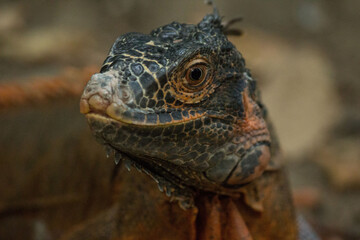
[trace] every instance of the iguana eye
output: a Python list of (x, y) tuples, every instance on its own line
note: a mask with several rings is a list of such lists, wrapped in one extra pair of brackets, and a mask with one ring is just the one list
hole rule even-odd
[(188, 83), (191, 85), (197, 85), (203, 81), (205, 77), (204, 71), (205, 73), (206, 69), (204, 69), (204, 66), (195, 66), (197, 67), (193, 67), (189, 69), (188, 69), (186, 78), (187, 78)]
[(202, 59), (199, 59), (192, 61), (186, 66), (186, 70), (184, 78), (184, 83), (185, 87), (186, 87), (193, 90), (200, 90), (203, 86), (207, 85), (205, 83), (209, 76), (209, 67), (210, 67), (208, 62)]
[(170, 88), (169, 90), (171, 95), (178, 101), (186, 104), (190, 104), (197, 103), (201, 101), (206, 99), (213, 91), (214, 86), (213, 81), (215, 70), (214, 66), (211, 61), (211, 58), (207, 59), (206, 57), (199, 54), (191, 59), (183, 63), (177, 68), (170, 72), (169, 79)]

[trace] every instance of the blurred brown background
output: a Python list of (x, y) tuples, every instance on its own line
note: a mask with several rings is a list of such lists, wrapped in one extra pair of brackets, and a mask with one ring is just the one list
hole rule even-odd
[[(327, 239), (360, 239), (360, 80), (360, 46), (360, 0), (296, 0), (292, 1), (280, 0), (217, 0), (217, 6), (225, 21), (240, 15), (244, 17), (244, 21), (236, 25), (244, 31), (243, 37), (231, 37), (232, 41), (243, 54), (262, 91), (262, 96), (277, 130), (288, 167), (296, 203), (301, 211)], [(195, 23), (212, 10), (200, 0), (154, 0), (120, 0), (114, 1), (80, 0), (28, 1), (0, 0), (0, 84), (11, 82), (25, 82), (35, 77), (49, 77), (61, 74), (67, 69), (82, 69), (89, 66), (100, 66), (114, 40), (121, 34), (131, 31), (148, 33), (154, 28), (172, 21)], [(1, 215), (1, 210), (6, 208), (5, 203), (21, 197), (20, 190), (11, 192), (8, 187), (22, 189), (27, 171), (32, 166), (24, 166), (22, 171), (15, 170), (17, 158), (31, 155), (31, 146), (27, 145), (26, 139), (37, 139), (36, 134), (28, 138), (23, 137), (32, 127), (33, 118), (41, 118), (40, 125), (45, 121), (51, 128), (52, 120), (49, 114), (42, 116), (43, 110), (35, 110), (28, 106), (0, 110), (0, 139), (3, 143), (0, 149), (0, 171), (4, 173), (0, 179), (0, 218), (6, 218), (8, 214)], [(79, 126), (87, 125), (78, 113), (76, 99), (70, 103), (73, 112), (63, 119), (79, 118)], [(16, 144), (19, 138), (26, 147), (20, 155), (16, 147), (4, 147)], [(63, 127), (72, 134), (63, 120)], [(20, 117), (24, 112), (30, 116)], [(43, 140), (44, 149), (48, 142)], [(23, 124), (20, 119), (28, 119)], [(62, 151), (71, 151), (68, 147)]]

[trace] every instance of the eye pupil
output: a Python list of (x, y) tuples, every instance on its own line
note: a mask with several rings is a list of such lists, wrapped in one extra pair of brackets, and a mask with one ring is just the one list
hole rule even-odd
[(192, 68), (190, 75), (191, 79), (196, 81), (197, 80), (201, 79), (202, 75), (202, 70), (199, 68), (194, 68), (193, 70)]

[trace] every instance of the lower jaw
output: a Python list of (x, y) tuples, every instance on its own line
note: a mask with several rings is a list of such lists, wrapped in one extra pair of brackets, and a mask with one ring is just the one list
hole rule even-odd
[[(118, 146), (115, 146), (108, 142), (101, 132), (101, 128), (102, 128), (106, 125), (114, 124), (127, 127), (136, 127), (132, 124), (128, 124), (111, 118), (105, 115), (100, 114), (96, 113), (90, 113), (85, 115), (89, 121), (90, 125), (94, 124), (92, 128), (96, 134), (95, 134), (102, 144), (109, 145), (117, 151), (126, 153), (127, 151), (119, 150)], [(270, 144), (270, 138), (265, 136), (259, 141), (251, 143), (251, 140), (249, 146), (244, 145), (244, 157), (255, 148), (261, 148), (265, 147), (269, 148)], [(235, 188), (239, 187), (239, 184), (245, 184), (262, 174), (262, 170), (261, 173), (258, 173), (252, 177), (244, 179), (239, 183), (233, 184), (227, 180), (224, 186), (226, 187)], [(139, 159), (139, 161), (135, 161), (131, 158), (132, 165), (136, 166), (136, 164), (140, 165), (140, 168), (144, 167), (144, 171), (153, 172), (152, 167), (151, 169), (151, 164), (157, 165), (157, 162), (150, 163), (145, 163)], [(98, 122), (102, 127), (96, 130), (95, 122)], [(262, 164), (262, 168), (266, 168), (267, 162)], [(150, 168), (148, 165), (150, 164)]]

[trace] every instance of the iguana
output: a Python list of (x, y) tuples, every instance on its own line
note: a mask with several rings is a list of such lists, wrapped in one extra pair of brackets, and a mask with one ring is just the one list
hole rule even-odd
[[(122, 161), (126, 168), (134, 167), (142, 172), (133, 171), (129, 173), (119, 164), (115, 165), (106, 160), (102, 150), (92, 140), (84, 122), (76, 113), (74, 102), (50, 104), (28, 110), (2, 112), (0, 148), (2, 154), (0, 206), (0, 237), (6, 239), (180, 239), (298, 239), (317, 239), (302, 220), (299, 232), (287, 180), (280, 158), (277, 141), (253, 80), (242, 56), (225, 36), (227, 30), (216, 11), (206, 16), (198, 25), (179, 24), (175, 22), (154, 30), (150, 35), (131, 33), (121, 36), (114, 44), (100, 72), (93, 76), (86, 87), (80, 103), (81, 112), (85, 114), (96, 137), (110, 152), (114, 152), (116, 162)], [(57, 80), (34, 85), (37, 91), (17, 87), (1, 88), (5, 92), (0, 97), (2, 106), (8, 106), (1, 101), (11, 99), (12, 105), (27, 103), (50, 89), (59, 89), (58, 96), (69, 91), (73, 97), (76, 78), (83, 79), (85, 75), (72, 73), (72, 81), (62, 82)], [(27, 90), (31, 92), (24, 96), (19, 96)], [(43, 98), (53, 98), (50, 93)]]
[[(81, 112), (86, 115), (90, 126), (97, 140), (106, 146), (109, 153), (114, 151), (116, 163), (122, 161), (128, 169), (133, 166), (151, 177), (157, 183), (159, 190), (178, 203), (186, 211), (167, 216), (169, 221), (185, 221), (192, 224), (192, 229), (184, 239), (297, 239), (298, 233), (296, 219), (288, 185), (280, 159), (277, 143), (264, 107), (260, 99), (255, 82), (246, 66), (243, 56), (226, 37), (227, 26), (223, 25), (216, 8), (213, 14), (206, 15), (201, 22), (196, 25), (174, 22), (153, 30), (149, 35), (138, 33), (130, 33), (120, 36), (113, 45), (99, 73), (93, 75), (84, 90), (80, 103)], [(129, 222), (124, 223), (124, 231), (119, 239), (153, 239), (145, 229), (133, 235), (127, 233), (126, 226)], [(160, 225), (155, 224), (149, 231), (169, 231)], [(148, 196), (154, 194), (150, 189), (141, 194)], [(158, 221), (156, 214), (151, 221)], [(188, 226), (179, 225), (180, 229)]]

